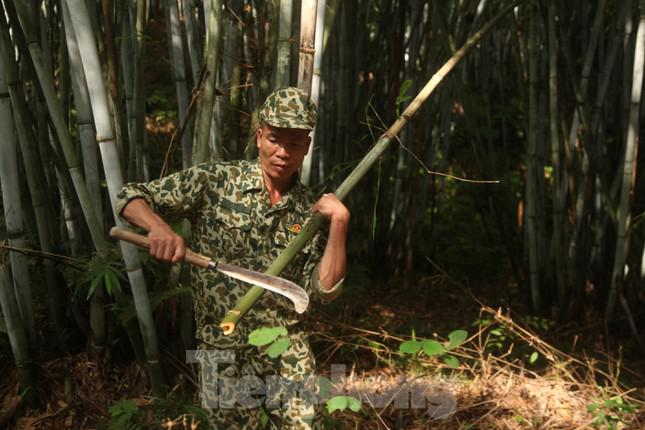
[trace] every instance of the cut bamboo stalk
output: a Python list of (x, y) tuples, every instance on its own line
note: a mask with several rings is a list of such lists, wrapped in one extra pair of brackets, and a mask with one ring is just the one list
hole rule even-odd
[[(342, 201), (376, 162), (412, 117), (445, 78), (476, 44), (494, 27), (496, 23), (523, 0), (517, 0), (506, 7), (480, 30), (472, 36), (432, 77), (392, 126), (383, 134), (350, 174), (335, 191), (336, 196)], [(313, 237), (325, 220), (320, 214), (314, 214), (310, 220), (305, 224), (302, 230), (289, 244), (264, 273), (278, 275), (288, 264), (291, 260)], [(240, 319), (254, 304), (262, 295), (263, 289), (254, 286), (238, 301), (234, 308), (230, 310), (220, 323), (220, 327), (225, 335), (233, 333)]]

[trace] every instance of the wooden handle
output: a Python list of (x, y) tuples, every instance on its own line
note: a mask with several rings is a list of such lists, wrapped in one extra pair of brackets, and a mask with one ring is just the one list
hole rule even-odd
[[(109, 234), (111, 238), (128, 242), (143, 248), (149, 249), (150, 245), (147, 237), (133, 232), (116, 227), (110, 228)], [(209, 265), (212, 261), (212, 259), (200, 254), (194, 252), (187, 247), (184, 261), (190, 264), (205, 268), (209, 268)]]

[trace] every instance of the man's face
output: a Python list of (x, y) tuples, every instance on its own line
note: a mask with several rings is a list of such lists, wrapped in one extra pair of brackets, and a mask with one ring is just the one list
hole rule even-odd
[(308, 151), (311, 140), (309, 136), (310, 130), (283, 128), (279, 128), (266, 124), (257, 130), (256, 142), (258, 147), (261, 166), (265, 174), (273, 179), (283, 180), (291, 178), (301, 166), (304, 158)]

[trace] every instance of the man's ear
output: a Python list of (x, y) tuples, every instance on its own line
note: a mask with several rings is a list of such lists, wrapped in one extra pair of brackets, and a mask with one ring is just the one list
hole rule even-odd
[(260, 127), (259, 126), (256, 132), (256, 146), (259, 150), (261, 141), (262, 135), (262, 128)]

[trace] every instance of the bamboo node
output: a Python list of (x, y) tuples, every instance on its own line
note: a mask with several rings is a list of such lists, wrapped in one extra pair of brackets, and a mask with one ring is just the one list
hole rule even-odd
[(97, 134), (96, 137), (96, 142), (99, 143), (113, 141), (114, 139), (114, 137), (101, 137), (101, 136)]
[(313, 48), (304, 47), (300, 47), (300, 52), (302, 53), (309, 54), (313, 54), (315, 53), (315, 49)]

